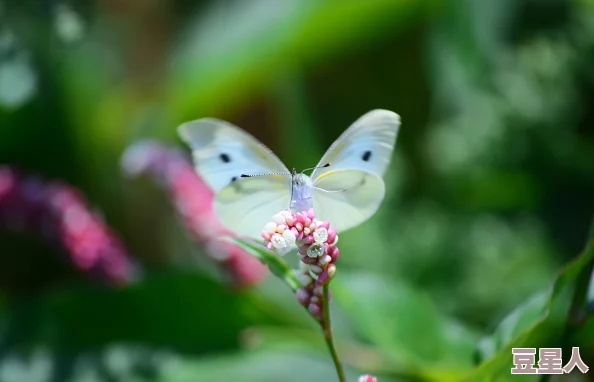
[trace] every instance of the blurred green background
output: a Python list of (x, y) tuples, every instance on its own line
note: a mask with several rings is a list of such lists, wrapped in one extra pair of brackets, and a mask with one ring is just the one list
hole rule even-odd
[[(269, 276), (262, 284), (236, 291), (221, 280), (200, 247), (189, 240), (167, 195), (151, 181), (130, 180), (121, 173), (120, 159), (127, 146), (147, 137), (186, 151), (175, 132), (181, 122), (208, 116), (231, 121), (262, 140), (290, 167), (312, 167), (338, 135), (365, 112), (379, 107), (400, 113), (402, 125), (386, 182), (388, 195), (378, 213), (366, 223), (342, 235), (332, 311), (338, 348), (352, 381), (365, 372), (378, 375), (381, 381), (516, 381), (509, 343), (520, 334), (522, 347), (582, 347), (582, 359), (594, 368), (594, 319), (586, 317), (578, 328), (565, 329), (564, 318), (573, 294), (588, 286), (575, 280), (591, 270), (591, 257), (571, 268), (550, 288), (561, 268), (577, 257), (586, 241), (594, 206), (594, 2), (586, 0), (393, 0), (232, 0), (208, 1), (121, 0), (0, 0), (0, 162), (49, 179), (60, 179), (80, 189), (94, 209), (98, 209), (145, 271), (138, 282), (117, 289), (89, 280), (39, 239), (6, 229), (0, 231), (0, 381), (246, 381), (332, 381), (337, 379), (317, 326), (281, 282)], [(589, 380), (577, 370), (572, 380)]]

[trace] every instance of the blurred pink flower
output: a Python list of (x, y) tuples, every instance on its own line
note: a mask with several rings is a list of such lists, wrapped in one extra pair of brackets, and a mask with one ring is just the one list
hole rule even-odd
[(377, 382), (377, 378), (370, 375), (363, 375), (359, 377), (358, 382)]
[(241, 287), (259, 283), (268, 273), (267, 268), (258, 260), (233, 244), (219, 240), (225, 236), (233, 236), (219, 222), (212, 208), (213, 193), (196, 173), (190, 161), (178, 150), (164, 146), (152, 141), (142, 141), (134, 144), (127, 149), (122, 159), (122, 165), (125, 172), (131, 176), (137, 176), (145, 174), (151, 175), (169, 194), (180, 217), (193, 239), (204, 247), (211, 258), (218, 262), (234, 286)]
[(0, 226), (14, 231), (39, 234), (46, 240), (56, 245), (68, 254), (70, 261), (79, 269), (103, 280), (116, 284), (125, 284), (134, 279), (137, 274), (137, 268), (129, 257), (119, 238), (104, 223), (98, 214), (90, 210), (84, 198), (80, 192), (68, 185), (58, 181), (45, 181), (36, 176), (24, 176), (8, 166), (0, 166)]

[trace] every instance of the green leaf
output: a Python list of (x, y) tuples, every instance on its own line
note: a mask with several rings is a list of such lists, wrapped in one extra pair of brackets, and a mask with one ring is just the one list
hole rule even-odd
[(240, 247), (248, 253), (254, 256), (269, 267), (272, 273), (284, 281), (294, 291), (301, 287), (299, 282), (286, 262), (282, 260), (280, 256), (269, 250), (261, 244), (253, 240), (233, 237), (227, 237), (226, 240)]
[(347, 311), (360, 335), (390, 356), (398, 372), (432, 380), (457, 380), (471, 370), (474, 350), (477, 336), (442, 314), (428, 296), (406, 284), (383, 279), (377, 275), (340, 273), (331, 285), (337, 302)]
[(253, 323), (245, 315), (246, 307), (245, 294), (226, 290), (215, 282), (190, 272), (169, 271), (156, 274), (149, 274), (139, 284), (121, 289), (113, 289), (82, 285), (44, 295), (42, 299), (22, 301), (13, 305), (7, 315), (7, 331), (13, 334), (11, 346), (15, 348), (29, 342), (48, 346), (59, 351), (78, 351), (82, 349), (96, 348), (114, 342), (125, 342), (168, 347), (179, 351), (195, 353), (238, 348), (239, 342), (239, 333)]
[(479, 350), (482, 360), (486, 360), (492, 357), (507, 344), (522, 332), (527, 329), (535, 322), (543, 316), (546, 312), (546, 307), (549, 300), (549, 292), (541, 292), (529, 298), (526, 302), (522, 304), (504, 318), (497, 327), (494, 333), (482, 339), (479, 345)]
[[(524, 328), (524, 330), (512, 330), (513, 333), (520, 332), (517, 336), (500, 348), (493, 357), (481, 365), (464, 380), (469, 382), (486, 380), (493, 381), (509, 381), (510, 371), (513, 366), (511, 348), (524, 347), (532, 347), (536, 348), (560, 346), (560, 341), (565, 329), (575, 287), (575, 281), (590, 262), (594, 261), (594, 238), (592, 238), (583, 254), (563, 269), (559, 274), (554, 283), (546, 301), (544, 315), (537, 314), (539, 309), (538, 297), (524, 308), (512, 313), (512, 317), (519, 314), (527, 316), (518, 324), (518, 328)], [(493, 337), (505, 340), (508, 336), (502, 336), (501, 333), (508, 329), (509, 324), (519, 320), (507, 317)], [(516, 375), (514, 380), (525, 381), (536, 380), (538, 376), (530, 375)], [(533, 321), (529, 326), (530, 316)]]

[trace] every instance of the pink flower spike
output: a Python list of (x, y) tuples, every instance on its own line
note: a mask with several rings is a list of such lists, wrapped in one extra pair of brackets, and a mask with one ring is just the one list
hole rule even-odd
[[(340, 251), (335, 247), (338, 237), (336, 229), (330, 227), (330, 222), (315, 219), (314, 209), (308, 211), (302, 211), (295, 213), (284, 211), (276, 214), (268, 225), (275, 230), (263, 230), (271, 235), (262, 234), (268, 248), (273, 248), (277, 254), (282, 255), (279, 250), (283, 249), (283, 253), (287, 252), (288, 247), (296, 245), (298, 253), (301, 259), (299, 269), (292, 271), (302, 287), (297, 290), (296, 297), (300, 304), (307, 307), (313, 317), (320, 320), (322, 314), (323, 292), (323, 286), (330, 282), (336, 271), (335, 263)], [(331, 299), (331, 294), (328, 290), (328, 298)], [(281, 216), (284, 222), (281, 222)]]

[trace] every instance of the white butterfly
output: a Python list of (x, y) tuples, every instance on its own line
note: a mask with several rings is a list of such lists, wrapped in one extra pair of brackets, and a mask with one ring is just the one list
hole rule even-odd
[(390, 162), (400, 124), (400, 117), (391, 111), (378, 109), (369, 112), (358, 119), (332, 144), (310, 176), (289, 170), (269, 149), (248, 133), (227, 122), (211, 118), (200, 119), (182, 124), (178, 129), (179, 135), (191, 147), (196, 171), (215, 193), (214, 209), (221, 222), (230, 230), (241, 236), (259, 237), (265, 224), (270, 221), (272, 216), (283, 210), (303, 211), (313, 207), (317, 218), (328, 221), (340, 232), (359, 225), (375, 213), (384, 197), (385, 187), (382, 178)]

